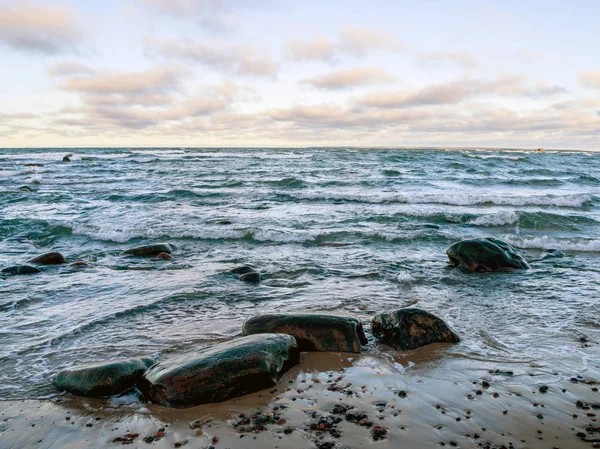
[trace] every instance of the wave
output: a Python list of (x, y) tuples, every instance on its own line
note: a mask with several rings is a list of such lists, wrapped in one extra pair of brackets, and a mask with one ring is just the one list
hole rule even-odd
[(544, 212), (505, 211), (495, 213), (482, 215), (467, 221), (467, 224), (476, 226), (489, 227), (512, 225), (517, 225), (521, 228), (532, 229), (554, 229), (558, 228), (576, 230), (581, 226), (590, 225), (597, 225), (598, 221), (588, 217), (577, 215), (563, 215), (554, 213)]
[(534, 249), (555, 249), (565, 251), (594, 252), (600, 252), (600, 239), (572, 238), (555, 238), (547, 236), (534, 237), (518, 236), (510, 236), (504, 236), (502, 239), (514, 246), (521, 248)]
[(300, 188), (306, 186), (306, 182), (301, 179), (293, 177), (289, 177), (278, 180), (264, 181), (265, 184), (268, 184), (281, 187)]
[(458, 192), (450, 193), (422, 193), (418, 192), (406, 193), (376, 193), (372, 194), (316, 191), (288, 195), (297, 200), (325, 200), (367, 203), (395, 203), (418, 204), (443, 204), (457, 206), (531, 206), (580, 207), (591, 204), (593, 200), (592, 196), (586, 193), (564, 194), (560, 195), (550, 194), (515, 195), (499, 195), (471, 194)]

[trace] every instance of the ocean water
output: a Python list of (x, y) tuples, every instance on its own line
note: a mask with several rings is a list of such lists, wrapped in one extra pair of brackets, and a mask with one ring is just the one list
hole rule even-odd
[[(0, 267), (15, 265), (43, 252), (60, 251), (69, 261), (84, 260), (90, 265), (80, 270), (61, 266), (44, 267), (40, 275), (0, 277), (0, 398), (32, 398), (52, 394), (51, 375), (65, 366), (108, 358), (151, 354), (163, 358), (234, 337), (247, 317), (266, 312), (319, 311), (349, 313), (368, 322), (372, 315), (392, 308), (416, 306), (440, 315), (463, 337), (461, 344), (440, 348), (431, 365), (452, 359), (467, 361), (473, 366), (503, 366), (521, 373), (533, 368), (566, 375), (585, 371), (589, 362), (600, 357), (600, 154), (469, 150), (462, 151), (387, 149), (72, 149), (0, 150)], [(447, 267), (446, 248), (457, 240), (491, 235), (513, 244), (532, 260), (545, 249), (563, 250), (567, 257), (531, 263), (531, 270), (508, 273), (467, 273)], [(170, 242), (177, 246), (173, 260), (139, 259), (119, 256), (124, 249), (153, 242)], [(239, 282), (229, 269), (249, 262), (262, 272), (265, 280), (257, 286)], [(365, 351), (375, 353), (386, 351), (372, 342)], [(73, 152), (72, 163), (61, 163), (63, 154)], [(27, 184), (34, 192), (17, 190)]]

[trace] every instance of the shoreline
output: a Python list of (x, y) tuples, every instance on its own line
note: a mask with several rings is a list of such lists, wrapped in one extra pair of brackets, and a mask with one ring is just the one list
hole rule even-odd
[[(569, 379), (556, 373), (550, 376), (525, 372), (494, 371), (483, 363), (459, 370), (440, 350), (444, 345), (435, 344), (410, 353), (407, 358), (408, 369), (403, 368), (394, 352), (388, 353), (389, 357), (346, 353), (303, 353), (300, 364), (287, 373), (276, 387), (217, 404), (210, 404), (184, 409), (173, 409), (137, 401), (133, 395), (110, 399), (91, 399), (65, 395), (46, 400), (20, 400), (2, 401), (0, 416), (0, 449), (57, 448), (158, 447), (272, 449), (287, 448), (436, 448), (440, 447), (537, 448), (554, 448), (571, 449), (600, 447), (600, 424), (597, 420), (600, 397), (596, 383), (600, 378), (600, 366), (591, 366), (578, 378)], [(440, 369), (431, 366), (437, 354)]]

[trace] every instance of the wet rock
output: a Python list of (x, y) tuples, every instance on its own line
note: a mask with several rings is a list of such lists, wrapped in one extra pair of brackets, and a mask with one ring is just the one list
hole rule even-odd
[(172, 255), (165, 252), (160, 252), (156, 257), (161, 259), (168, 260), (173, 259), (173, 257)]
[(172, 254), (174, 248), (171, 244), (165, 243), (157, 243), (159, 244), (154, 244), (137, 247), (126, 250), (121, 253), (121, 255), (129, 255), (143, 257), (152, 257), (157, 256), (162, 253)]
[(62, 162), (67, 163), (67, 162), (71, 162), (71, 160), (69, 156), (64, 156), (62, 160)]
[(299, 362), (299, 351), (295, 340), (291, 335), (275, 334), (262, 334), (248, 336), (217, 344), (208, 348), (159, 363), (145, 373), (138, 386), (147, 398), (156, 403), (171, 407), (182, 408), (206, 403), (219, 402), (274, 386), (285, 373)]
[(32, 263), (46, 265), (55, 265), (67, 263), (63, 255), (57, 252), (49, 252), (51, 253), (46, 253), (28, 260), (29, 263)]
[(542, 252), (537, 260), (541, 261), (554, 258), (561, 258), (566, 257), (565, 253), (559, 250), (553, 249), (548, 249)]
[(318, 314), (266, 314), (256, 316), (249, 319), (243, 324), (243, 335), (266, 333), (279, 333), (291, 335), (295, 338), (301, 351), (323, 351), (360, 352), (361, 346), (368, 343), (361, 322), (357, 319), (352, 317)]
[(78, 260), (69, 264), (68, 267), (73, 268), (78, 268), (87, 267), (88, 265), (89, 264), (84, 261), (80, 260)]
[(33, 192), (33, 188), (32, 190), (29, 186), (24, 185), (26, 186), (22, 186), (18, 188), (19, 191), (28, 192)]
[(252, 272), (256, 272), (256, 270), (252, 267), (248, 265), (244, 265), (242, 266), (236, 267), (231, 270), (230, 269), (230, 273), (239, 274), (244, 274)]
[(425, 311), (415, 308), (406, 308), (387, 313), (381, 313), (372, 318), (371, 328), (374, 334), (384, 342), (398, 349), (406, 350), (415, 349), (433, 343), (438, 342), (455, 343), (460, 341), (459, 337), (453, 332), (443, 320)]
[(240, 276), (239, 275), (239, 280), (242, 281), (250, 283), (257, 283), (261, 282), (261, 276), (259, 272), (253, 271), (251, 272), (245, 273)]
[(37, 163), (27, 163), (23, 165), (26, 167), (43, 167), (44, 165), (45, 164)]
[(523, 257), (510, 245), (500, 240), (493, 238), (482, 238), (466, 240), (455, 243), (448, 248), (446, 252), (450, 265), (460, 267), (473, 272), (508, 271), (519, 269), (527, 269), (529, 266)]
[(151, 357), (145, 357), (94, 363), (66, 369), (59, 372), (54, 378), (54, 387), (76, 395), (90, 397), (105, 397), (122, 393), (132, 388), (141, 377), (155, 362)]
[(26, 265), (21, 265), (19, 266), (13, 266), (5, 268), (0, 272), (8, 275), (22, 275), (39, 273), (42, 272), (38, 268)]

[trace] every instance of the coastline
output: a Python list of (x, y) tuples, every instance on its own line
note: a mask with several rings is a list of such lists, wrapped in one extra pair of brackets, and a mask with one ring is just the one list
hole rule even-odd
[[(596, 414), (600, 398), (597, 386), (599, 366), (591, 366), (577, 378), (569, 379), (555, 372), (548, 376), (544, 370), (511, 373), (506, 366), (496, 372), (485, 365), (465, 367), (443, 357), (443, 345), (434, 344), (412, 352), (404, 359), (393, 352), (379, 356), (344, 353), (303, 353), (300, 365), (292, 369), (276, 387), (217, 404), (210, 404), (184, 409), (172, 409), (140, 402), (131, 396), (115, 399), (88, 399), (65, 395), (46, 400), (25, 400), (3, 401), (0, 414), (0, 448), (103, 448), (125, 445), (129, 447), (244, 448), (432, 448), (443, 447), (534, 448), (566, 448), (571, 449), (600, 447), (600, 435)], [(239, 418), (243, 413), (249, 422)]]

